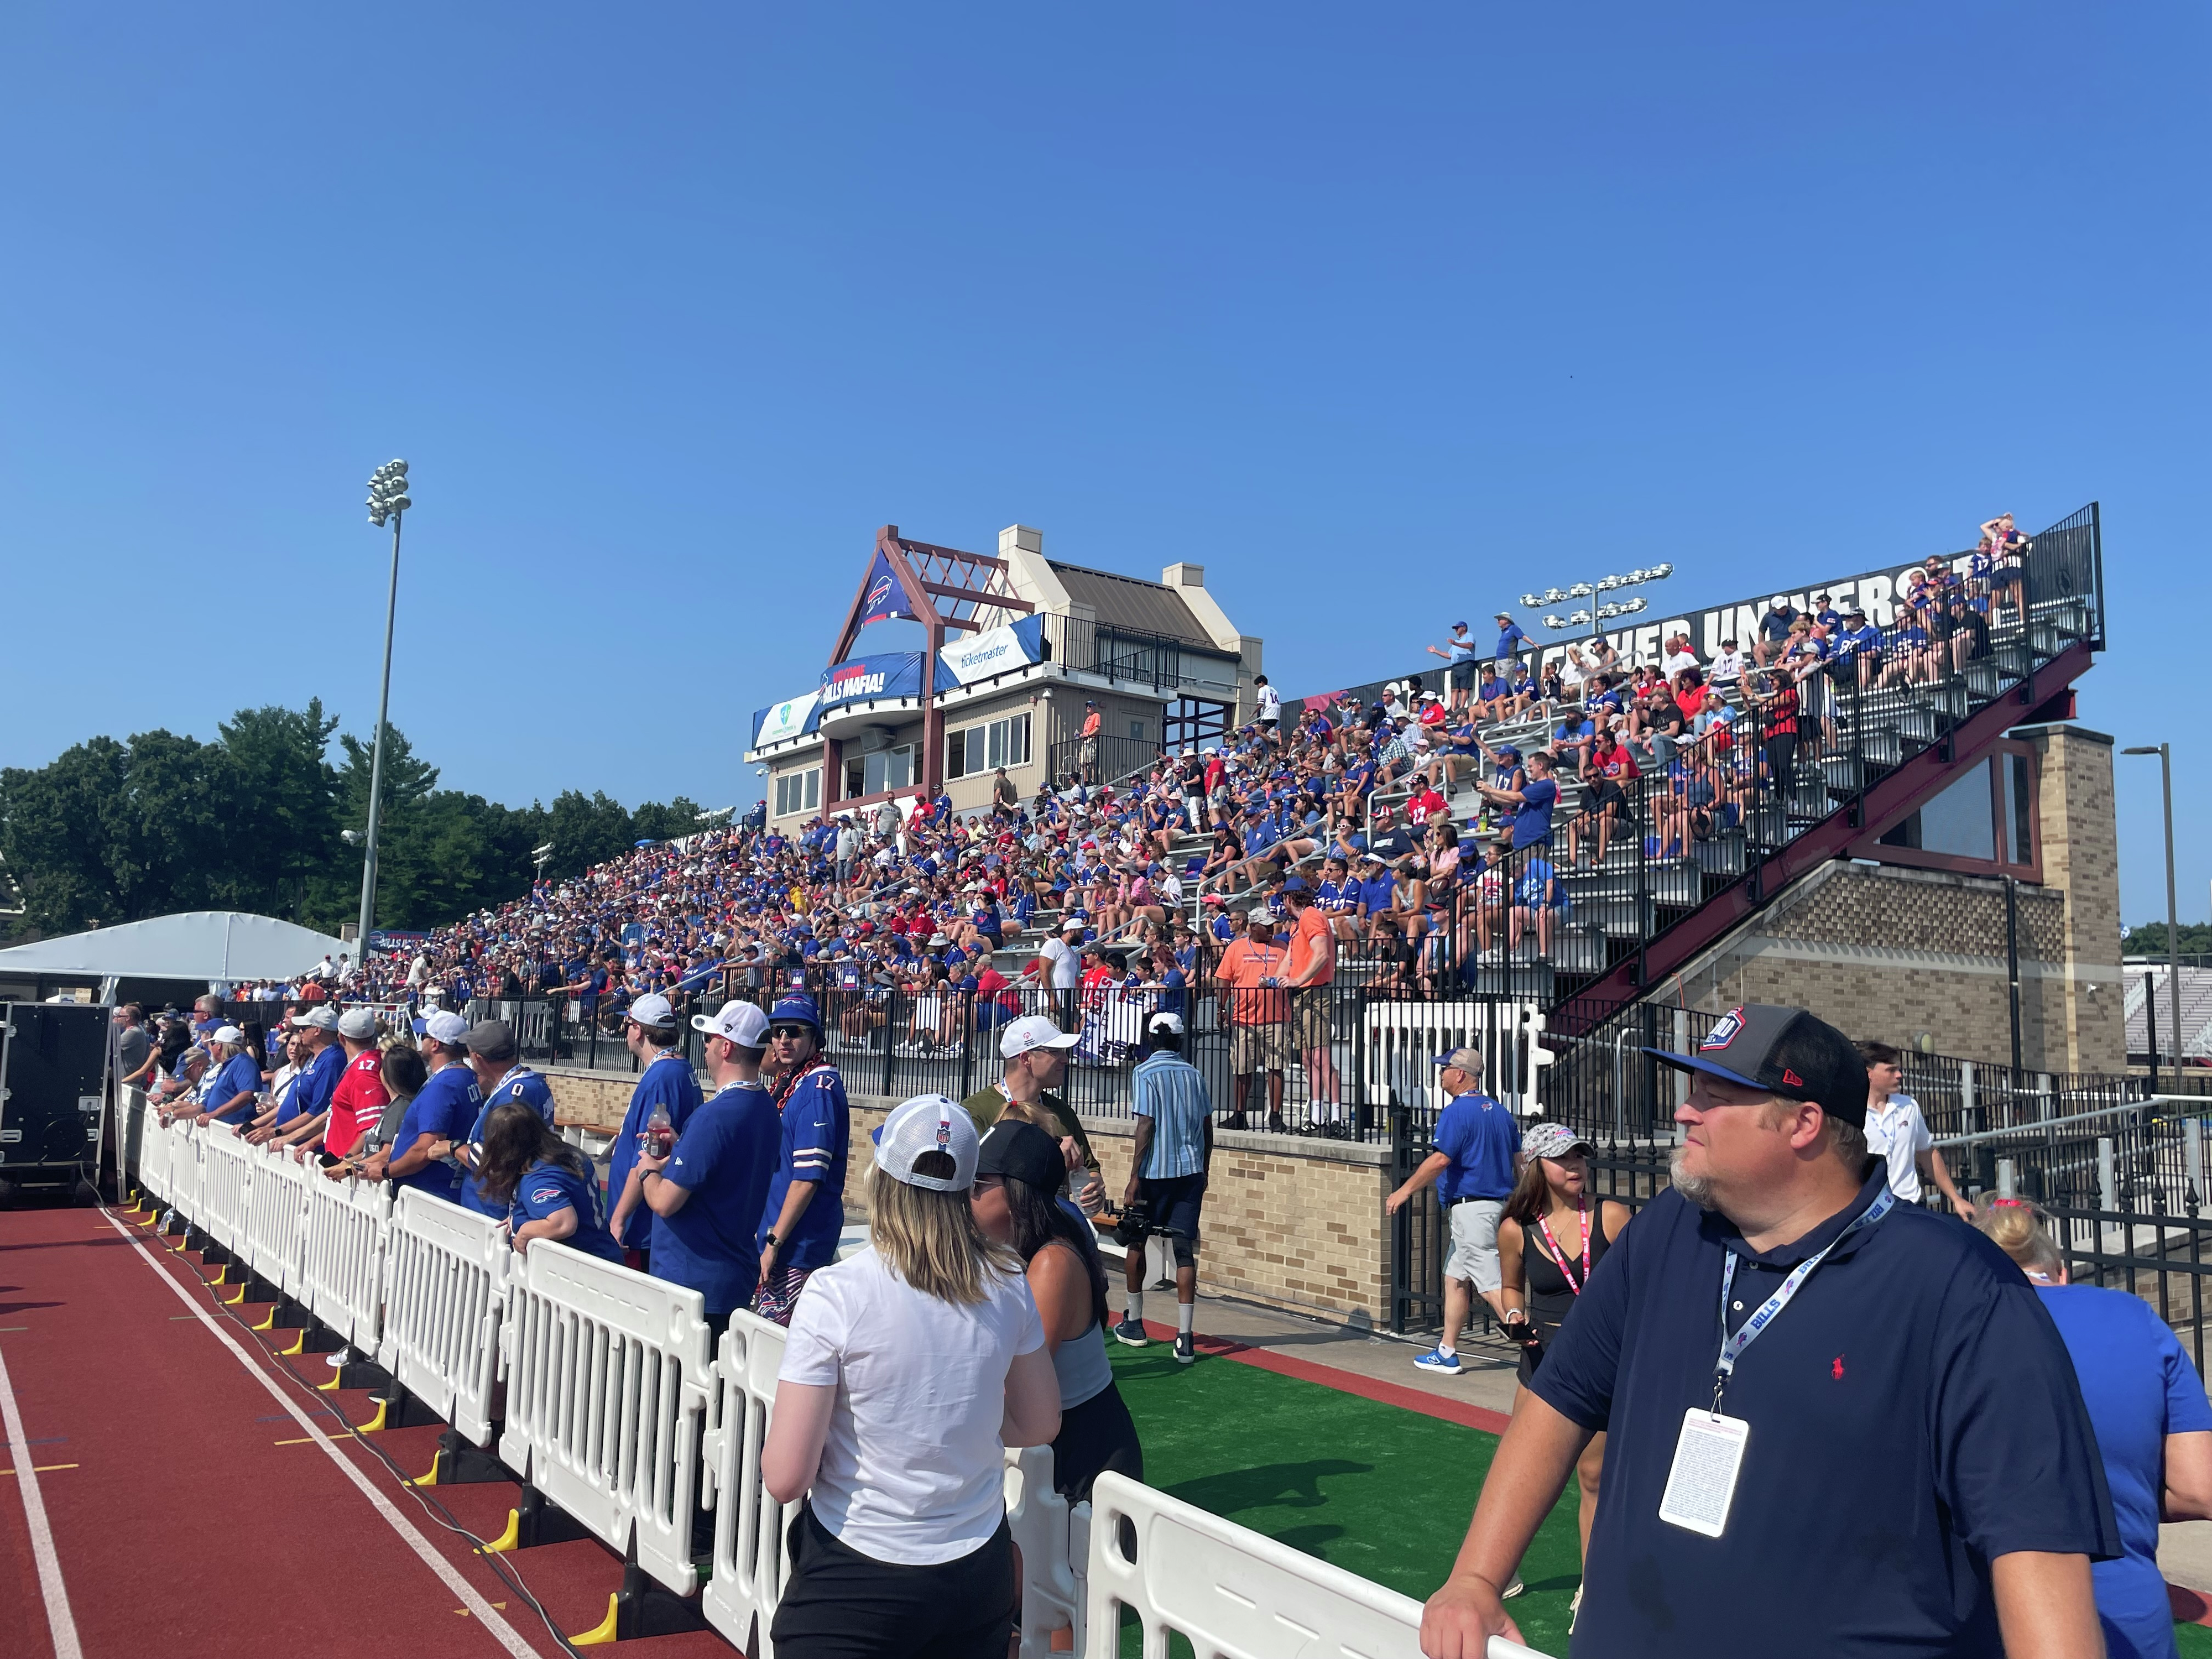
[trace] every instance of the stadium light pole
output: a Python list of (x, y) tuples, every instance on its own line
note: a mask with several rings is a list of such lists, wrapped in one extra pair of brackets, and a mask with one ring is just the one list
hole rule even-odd
[[(2124, 748), (2125, 756), (2157, 756), (2160, 762), (2163, 798), (2168, 931), (2170, 1029), (2174, 1048), (2172, 1079), (2175, 1094), (2182, 1093), (2182, 1040), (2175, 866), (2171, 787), (2170, 744)], [(2150, 1060), (2154, 1083), (2157, 1057), (2154, 1048)]]
[(382, 770), (388, 708), (402, 517), (412, 503), (407, 495), (407, 462), (396, 459), (376, 470), (368, 483), (369, 523), (381, 529), (388, 521), (392, 531), (392, 550), (379, 713), (374, 738), (370, 793), (364, 845), (364, 866), (356, 945), (356, 962), (366, 970), (374, 908)]
[(1576, 582), (1563, 591), (1555, 586), (1541, 594), (1524, 593), (1522, 598), (1522, 605), (1532, 610), (1577, 599), (1588, 599), (1588, 607), (1564, 616), (1547, 614), (1541, 617), (1542, 625), (1557, 632), (1588, 625), (1602, 635), (1604, 622), (1639, 613), (1648, 608), (1649, 600), (1641, 595), (1626, 600), (1601, 601), (1598, 596), (1667, 579), (1674, 573), (1672, 563), (1664, 562), (1648, 568), (1638, 568), (1628, 572), (1604, 576), (1594, 582)]

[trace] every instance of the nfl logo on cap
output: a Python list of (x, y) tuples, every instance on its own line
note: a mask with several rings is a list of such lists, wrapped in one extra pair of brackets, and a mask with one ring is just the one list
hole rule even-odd
[(1743, 1027), (1743, 1008), (1739, 1006), (1729, 1010), (1711, 1029), (1699, 1045), (1700, 1052), (1724, 1049)]

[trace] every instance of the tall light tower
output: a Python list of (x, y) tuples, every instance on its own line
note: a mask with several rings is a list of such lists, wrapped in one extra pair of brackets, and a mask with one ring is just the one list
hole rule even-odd
[(407, 495), (407, 462), (396, 459), (376, 470), (368, 483), (369, 522), (380, 529), (388, 522), (392, 531), (392, 552), (379, 712), (373, 746), (372, 776), (365, 839), (364, 864), (356, 959), (365, 973), (369, 956), (369, 938), (373, 925), (376, 883), (382, 769), (388, 708), (402, 517), (412, 504)]
[(1581, 599), (1589, 603), (1564, 616), (1547, 613), (1541, 619), (1543, 625), (1555, 632), (1589, 626), (1601, 633), (1603, 622), (1642, 612), (1648, 608), (1649, 599), (1640, 595), (1625, 599), (1602, 600), (1597, 597), (1667, 579), (1674, 573), (1671, 562), (1601, 577), (1595, 582), (1576, 582), (1563, 591), (1554, 586), (1540, 594), (1525, 593), (1521, 597), (1523, 606), (1532, 609)]

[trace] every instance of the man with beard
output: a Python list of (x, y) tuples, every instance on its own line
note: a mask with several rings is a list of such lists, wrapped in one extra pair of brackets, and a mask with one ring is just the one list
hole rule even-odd
[(2122, 1549), (2098, 1448), (2066, 1348), (2027, 1279), (1990, 1241), (1950, 1218), (1898, 1203), (1863, 1133), (1869, 1087), (1861, 1055), (1844, 1035), (1800, 1009), (1747, 1004), (1729, 1011), (1691, 1054), (1646, 1051), (1692, 1076), (1673, 1181), (1596, 1265), (1499, 1444), (1453, 1573), (1425, 1608), (1420, 1646), (1429, 1659), (1479, 1659), (1492, 1633), (1518, 1639), (1500, 1592), (1594, 1431), (1607, 1431), (1604, 1481), (1590, 1540), (1575, 1650), (1717, 1659), (1808, 1652), (2054, 1659), (2102, 1650), (2089, 1564)]

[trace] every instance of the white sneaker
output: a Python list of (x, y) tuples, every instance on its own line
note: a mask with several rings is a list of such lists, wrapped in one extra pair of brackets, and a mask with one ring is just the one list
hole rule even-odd
[(354, 1356), (349, 1347), (343, 1347), (326, 1357), (325, 1364), (333, 1370), (341, 1369), (354, 1359)]
[(1525, 1588), (1523, 1582), (1516, 1571), (1508, 1584), (1500, 1592), (1501, 1600), (1512, 1598), (1522, 1594)]

